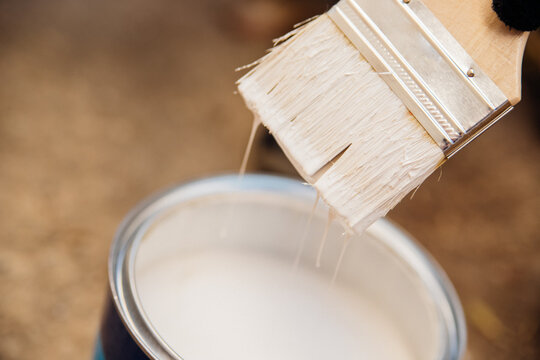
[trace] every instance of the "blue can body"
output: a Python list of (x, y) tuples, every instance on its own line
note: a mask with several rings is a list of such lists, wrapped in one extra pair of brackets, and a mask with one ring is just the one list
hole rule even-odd
[(98, 338), (95, 349), (94, 356), (93, 360), (105, 360), (101, 343), (100, 339)]
[(149, 358), (141, 349), (137, 343), (128, 332), (118, 313), (109, 294), (107, 301), (98, 338), (96, 342), (94, 360), (148, 360)]

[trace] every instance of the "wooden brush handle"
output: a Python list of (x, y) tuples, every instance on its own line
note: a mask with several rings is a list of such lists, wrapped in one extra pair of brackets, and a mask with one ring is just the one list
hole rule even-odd
[(497, 84), (513, 105), (519, 102), (521, 98), (521, 66), (525, 46), (529, 33), (510, 29), (501, 22), (491, 7), (491, 0), (422, 0), (426, 5), (472, 57), (486, 74)]

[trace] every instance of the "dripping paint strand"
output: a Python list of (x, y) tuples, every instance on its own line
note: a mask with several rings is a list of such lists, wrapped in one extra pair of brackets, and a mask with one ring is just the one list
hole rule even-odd
[[(239, 170), (238, 181), (239, 182), (242, 180), (245, 174), (248, 162), (252, 149), (255, 138), (256, 133), (261, 123), (259, 119), (255, 117), (252, 124), (250, 135), (243, 157), (241, 165)], [(228, 234), (229, 229), (234, 211), (235, 205), (234, 200), (230, 206), (227, 212), (220, 230), (219, 235), (220, 238), (226, 238)]]
[(337, 278), (342, 262), (350, 241), (352, 235), (350, 231), (347, 230), (344, 234), (344, 239), (340, 253), (339, 257), (338, 258), (332, 279), (331, 284), (333, 285), (335, 282)]
[(304, 229), (302, 235), (298, 244), (298, 247), (293, 267), (295, 269), (298, 267), (302, 253), (303, 253), (305, 245), (305, 241), (309, 232), (315, 211), (319, 202), (320, 198), (320, 196), (318, 192), (317, 193), (316, 198), (312, 208), (311, 212), (307, 221), (304, 227)]
[(329, 209), (327, 222), (325, 228), (320, 244), (317, 255), (316, 263), (316, 267), (319, 268), (321, 265), (321, 260), (323, 252), (326, 242), (328, 236), (329, 230), (331, 223), (335, 217), (335, 214), (333, 210)]
[(239, 173), (239, 179), (241, 179), (244, 175), (246, 171), (247, 165), (251, 152), (257, 130), (261, 123), (259, 119), (256, 116), (253, 120), (252, 126), (249, 139), (244, 154), (240, 168)]

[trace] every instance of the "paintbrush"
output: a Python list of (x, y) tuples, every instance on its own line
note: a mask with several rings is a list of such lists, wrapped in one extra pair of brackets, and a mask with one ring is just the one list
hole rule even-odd
[(323, 200), (355, 231), (360, 232), (391, 209), (408, 193), (418, 187), (435, 169), (512, 109), (521, 97), (521, 62), (528, 33), (509, 28), (498, 19), (489, 0), (342, 0), (326, 13), (308, 21), (276, 41), (269, 53), (255, 63), (255, 67), (238, 81), (238, 88), (248, 107), (273, 135), (299, 173), (316, 188)]

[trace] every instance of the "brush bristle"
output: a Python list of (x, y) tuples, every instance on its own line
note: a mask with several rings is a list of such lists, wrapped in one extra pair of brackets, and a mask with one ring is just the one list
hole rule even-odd
[(302, 176), (318, 190), (322, 198), (357, 231), (361, 232), (377, 219), (387, 213), (408, 193), (420, 185), (444, 160), (443, 153), (380, 76), (360, 54), (327, 15), (323, 15), (291, 33), (289, 39), (275, 47), (247, 74), (238, 81), (238, 88), (249, 108), (271, 132)]

